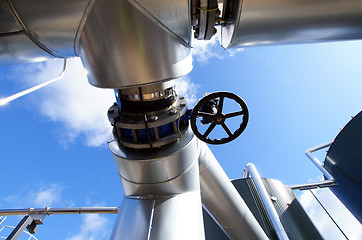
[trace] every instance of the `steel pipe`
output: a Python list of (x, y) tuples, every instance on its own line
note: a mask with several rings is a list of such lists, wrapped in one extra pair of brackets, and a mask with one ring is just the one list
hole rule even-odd
[(266, 189), (258, 172), (255, 167), (251, 162), (246, 165), (246, 169), (245, 173), (246, 177), (250, 176), (254, 183), (257, 189), (259, 195), (262, 201), (270, 219), (275, 231), (277, 235), (280, 240), (287, 240), (289, 239), (282, 224), (278, 215), (275, 209), (268, 193)]
[(228, 177), (219, 164), (210, 150), (205, 143), (199, 141), (200, 145), (200, 154), (199, 158), (200, 170), (200, 177), (201, 197), (204, 208), (206, 209), (230, 239), (246, 239), (250, 240), (259, 239), (269, 239), (253, 215), (240, 195), (232, 184)]
[(118, 213), (119, 209), (119, 207), (84, 207), (62, 208), (53, 208), (48, 207), (44, 208), (39, 208), (17, 209), (0, 209), (0, 215), (4, 216), (15, 215), (25, 215), (44, 214), (48, 215), (61, 214), (114, 214)]
[(305, 190), (320, 187), (320, 188), (325, 187), (329, 187), (336, 186), (337, 184), (334, 178), (324, 167), (321, 163), (312, 153), (313, 152), (317, 151), (330, 146), (333, 142), (333, 141), (325, 143), (310, 148), (305, 151), (305, 154), (313, 163), (323, 174), (325, 176), (326, 180), (314, 183), (291, 185), (289, 187), (294, 190), (295, 189)]

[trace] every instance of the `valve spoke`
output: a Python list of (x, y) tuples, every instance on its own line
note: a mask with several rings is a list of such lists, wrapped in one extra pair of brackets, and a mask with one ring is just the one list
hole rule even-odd
[(205, 137), (206, 138), (214, 128), (215, 128), (216, 124), (217, 123), (213, 122), (206, 131), (203, 135), (203, 137)]
[(222, 123), (221, 124), (223, 128), (230, 137), (233, 135), (225, 123), (224, 122)]
[(198, 112), (197, 115), (197, 117), (204, 117), (209, 119), (213, 119), (214, 115), (209, 113), (203, 112)]
[(239, 111), (225, 114), (225, 118), (229, 118), (237, 116), (244, 115), (245, 114), (244, 110), (240, 111)]
[(217, 113), (220, 114), (222, 113), (223, 106), (224, 100), (224, 96), (221, 96), (220, 99), (218, 107), (218, 109)]
[[(231, 141), (237, 138), (245, 129), (249, 118), (249, 113), (245, 102), (238, 96), (229, 92), (218, 92), (214, 93), (211, 93), (202, 98), (195, 106), (190, 116), (191, 127), (195, 135), (201, 140), (210, 144), (223, 144)], [(224, 109), (225, 99), (227, 98), (226, 103), (230, 103), (227, 101), (233, 101), (234, 107), (236, 102), (239, 107), (229, 113), (223, 114), (223, 111), (228, 112)], [(226, 124), (225, 120), (233, 117), (240, 122), (237, 129), (231, 128)], [(203, 134), (199, 129), (197, 123), (198, 118), (202, 119), (199, 124), (204, 126), (201, 130), (206, 130)], [(224, 129), (220, 131), (216, 131), (216, 125), (220, 125)], [(222, 135), (219, 138), (218, 135)]]

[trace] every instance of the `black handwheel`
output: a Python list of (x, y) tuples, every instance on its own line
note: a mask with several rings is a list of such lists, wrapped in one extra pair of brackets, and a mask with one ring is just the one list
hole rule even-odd
[[(191, 126), (194, 133), (199, 139), (207, 143), (212, 144), (222, 144), (227, 143), (233, 140), (239, 136), (245, 129), (249, 118), (249, 113), (246, 105), (244, 101), (238, 96), (232, 93), (228, 92), (216, 92), (210, 94), (199, 100), (193, 109), (191, 115)], [(223, 113), (223, 109), (225, 97), (234, 100), (240, 106), (241, 110), (229, 113)], [(225, 132), (227, 133), (228, 137), (219, 139), (215, 139), (209, 138), (210, 133), (211, 133), (217, 125), (221, 125)], [(229, 118), (233, 118), (235, 117), (240, 117), (241, 122), (239, 128), (232, 133), (227, 125), (226, 126), (225, 120)], [(203, 134), (198, 129), (196, 122), (197, 118), (202, 118), (205, 123), (211, 123), (207, 129)], [(215, 104), (212, 111), (210, 107), (204, 107), (210, 105), (210, 102)]]

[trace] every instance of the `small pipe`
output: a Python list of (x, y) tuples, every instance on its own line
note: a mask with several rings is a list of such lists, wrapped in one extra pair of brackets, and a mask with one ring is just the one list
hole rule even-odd
[(212, 153), (205, 143), (198, 141), (200, 145), (200, 154), (199, 158), (200, 170), (200, 178), (201, 198), (204, 207), (215, 220), (228, 237), (233, 240), (264, 240), (269, 239), (252, 213), (221, 167)]
[(277, 235), (280, 240), (287, 240), (289, 239), (282, 224), (278, 215), (275, 209), (268, 193), (264, 185), (260, 176), (255, 167), (252, 163), (248, 163), (246, 166), (246, 176), (250, 176), (254, 183), (257, 189), (259, 195), (265, 207), (272, 224)]
[(332, 187), (337, 185), (336, 181), (334, 180), (324, 180), (326, 181), (322, 181), (313, 183), (302, 184), (292, 185), (287, 186), (289, 187), (293, 190), (299, 189), (300, 190), (306, 190), (318, 188)]
[(312, 155), (312, 152), (325, 148), (329, 146), (334, 142), (332, 141), (327, 143), (326, 143), (310, 148), (306, 150), (305, 154), (315, 165), (319, 170), (323, 173), (327, 180), (334, 180), (333, 176), (327, 171), (316, 157)]
[(44, 208), (40, 208), (18, 209), (0, 209), (0, 215), (4, 216), (11, 215), (21, 215), (42, 214), (50, 215), (57, 214), (114, 214), (118, 213), (119, 209), (119, 207), (86, 207), (64, 208), (53, 208), (48, 207)]

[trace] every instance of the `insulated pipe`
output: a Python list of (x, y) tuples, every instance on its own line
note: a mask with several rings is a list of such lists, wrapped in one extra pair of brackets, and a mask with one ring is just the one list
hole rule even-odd
[(201, 198), (204, 207), (216, 221), (230, 239), (245, 239), (249, 240), (264, 239), (268, 239), (268, 238), (240, 195), (230, 181), (228, 177), (220, 166), (212, 153), (205, 143), (199, 141), (200, 145), (200, 154), (199, 158), (200, 170), (200, 176)]
[(269, 195), (264, 185), (260, 176), (255, 167), (252, 163), (248, 163), (246, 166), (246, 170), (245, 174), (247, 178), (248, 177), (250, 176), (254, 183), (257, 189), (257, 191), (261, 199), (270, 219), (275, 231), (277, 235), (280, 240), (287, 240), (289, 239), (281, 222), (275, 208), (274, 207)]

